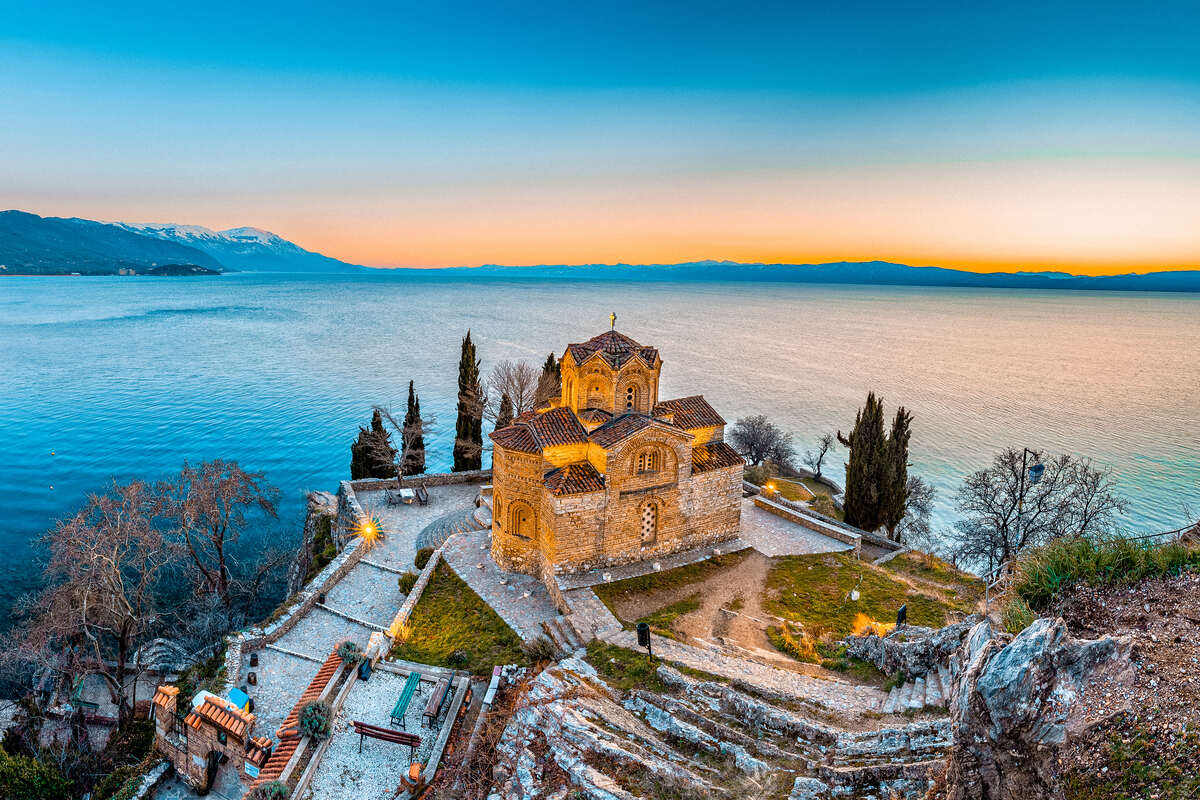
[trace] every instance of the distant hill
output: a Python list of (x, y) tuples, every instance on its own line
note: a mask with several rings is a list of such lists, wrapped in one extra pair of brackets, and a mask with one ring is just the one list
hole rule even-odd
[(436, 273), (447, 278), (457, 274), (481, 277), (518, 278), (565, 278), (578, 280), (768, 282), (937, 287), (1024, 289), (1200, 292), (1200, 270), (1156, 272), (1107, 276), (1077, 276), (1066, 273), (979, 273), (936, 267), (916, 267), (883, 261), (812, 264), (753, 264), (725, 261), (701, 261), (673, 264), (638, 265), (618, 264), (511, 266), (489, 265), (473, 268), (453, 268), (445, 270), (403, 270), (410, 275), (418, 278), (420, 273)]
[(216, 258), (198, 249), (182, 244), (144, 236), (106, 224), (80, 219), (46, 218), (20, 211), (0, 211), (0, 274), (118, 274), (123, 271), (141, 274), (159, 266), (198, 267), (220, 273), (222, 265)]
[(201, 226), (157, 223), (130, 223), (116, 222), (111, 225), (137, 234), (198, 249), (210, 255), (230, 270), (265, 272), (306, 273), (335, 273), (360, 272), (366, 268), (306, 250), (274, 233), (251, 227), (241, 227), (218, 232)]

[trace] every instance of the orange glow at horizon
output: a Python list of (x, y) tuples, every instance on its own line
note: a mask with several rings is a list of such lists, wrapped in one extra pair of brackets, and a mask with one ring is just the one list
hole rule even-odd
[[(291, 193), (234, 201), (202, 198), (170, 215), (216, 228), (250, 224), (270, 230), (305, 247), (352, 263), (386, 267), (625, 263), (649, 264), (712, 260), (773, 263), (810, 263), (877, 260), (978, 271), (1062, 270), (1086, 275), (1200, 268), (1200, 160), (1029, 159), (1023, 160), (766, 170), (734, 170), (641, 175), (610, 173), (551, 178), (544, 175), (496, 176), (420, 185), (347, 185), (323, 192), (318, 205), (309, 196)], [(155, 219), (164, 215), (150, 206), (122, 213), (125, 219)], [(92, 218), (112, 218), (111, 209)]]

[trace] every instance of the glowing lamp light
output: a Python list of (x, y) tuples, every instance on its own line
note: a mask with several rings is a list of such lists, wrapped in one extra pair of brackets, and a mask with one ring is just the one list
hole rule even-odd
[(363, 521), (356, 529), (356, 535), (363, 541), (365, 546), (369, 549), (379, 542), (382, 537), (382, 530), (380, 524), (377, 519), (371, 517)]

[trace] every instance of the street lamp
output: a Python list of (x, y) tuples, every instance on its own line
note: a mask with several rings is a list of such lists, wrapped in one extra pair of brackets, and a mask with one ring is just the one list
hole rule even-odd
[[(1041, 453), (1023, 447), (1018, 500), (1018, 508), (1015, 522), (1018, 539), (1021, 532), (1021, 520), (1023, 512), (1024, 495), (1026, 490), (1026, 480), (1031, 487), (1041, 482), (1046, 467), (1041, 461)], [(989, 547), (989, 573), (985, 583), (985, 609), (990, 610), (990, 586), (994, 576), (991, 552)], [(1028, 462), (1029, 457), (1033, 458), (1034, 462), (1031, 466)], [(1004, 566), (1002, 564), (995, 567), (996, 571)]]

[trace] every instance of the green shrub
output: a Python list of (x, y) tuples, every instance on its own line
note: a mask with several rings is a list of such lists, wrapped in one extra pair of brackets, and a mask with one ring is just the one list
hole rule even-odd
[(352, 666), (356, 666), (365, 660), (365, 655), (359, 646), (353, 642), (348, 640), (340, 643), (337, 648), (337, 653), (342, 662)]
[(1005, 630), (1009, 633), (1018, 634), (1035, 621), (1039, 617), (1020, 596), (1016, 596), (1003, 607), (1001, 614), (1002, 620)]
[(546, 636), (540, 636), (535, 639), (523, 643), (521, 649), (532, 666), (556, 660), (557, 650), (553, 643)]
[(455, 668), (465, 667), (470, 661), (470, 655), (465, 649), (456, 649), (446, 657), (447, 664)]
[(813, 511), (829, 517), (836, 517), (837, 509), (831, 497), (824, 494), (816, 494), (809, 504)]
[(1189, 567), (1200, 565), (1200, 549), (1176, 540), (1163, 544), (1144, 543), (1121, 537), (1099, 540), (1077, 537), (1056, 540), (1034, 551), (1018, 563), (1012, 587), (1015, 594), (1033, 611), (1044, 610), (1068, 587), (1078, 582), (1094, 585), (1134, 583), (1146, 578), (1174, 576)]
[(331, 726), (332, 710), (328, 703), (321, 701), (312, 701), (304, 706), (299, 714), (298, 727), (302, 734), (318, 742), (323, 741), (331, 736)]
[(0, 798), (21, 798), (21, 800), (69, 800), (69, 783), (53, 765), (33, 758), (17, 755), (10, 755), (6, 752), (0, 750)]
[(414, 560), (414, 564), (418, 570), (423, 570), (434, 552), (434, 548), (430, 547), (426, 547), (418, 550)]
[(417, 574), (410, 571), (399, 576), (398, 581), (399, 590), (402, 594), (406, 595), (410, 594), (418, 578)]
[(255, 787), (247, 796), (247, 800), (287, 800), (290, 794), (290, 791), (285, 783), (275, 780)]

